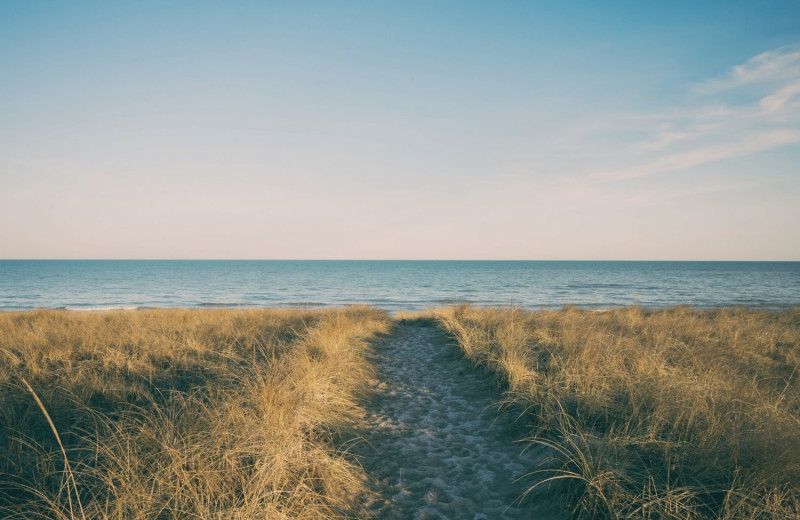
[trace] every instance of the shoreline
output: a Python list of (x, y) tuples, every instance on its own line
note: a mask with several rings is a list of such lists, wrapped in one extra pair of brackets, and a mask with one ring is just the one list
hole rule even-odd
[(188, 306), (107, 305), (72, 306), (68, 305), (52, 307), (20, 308), (0, 308), (0, 313), (50, 312), (85, 313), (92, 314), (101, 313), (170, 310), (202, 311), (207, 310), (307, 310), (342, 309), (354, 307), (368, 307), (384, 311), (393, 316), (411, 313), (416, 314), (441, 309), (466, 306), (471, 308), (502, 310), (513, 309), (528, 312), (549, 312), (570, 309), (601, 313), (632, 308), (637, 308), (652, 312), (670, 309), (685, 308), (697, 311), (731, 310), (738, 309), (750, 311), (780, 312), (789, 311), (800, 308), (800, 303), (788, 305), (763, 304), (759, 305), (736, 304), (724, 305), (699, 305), (688, 302), (661, 306), (654, 306), (638, 304), (618, 305), (591, 305), (567, 303), (532, 307), (519, 305), (503, 304), (483, 304), (476, 302), (455, 302), (448, 304), (437, 304), (417, 306), (396, 306), (388, 307), (363, 302), (343, 303), (325, 303), (313, 302), (280, 305), (240, 304), (204, 304)]

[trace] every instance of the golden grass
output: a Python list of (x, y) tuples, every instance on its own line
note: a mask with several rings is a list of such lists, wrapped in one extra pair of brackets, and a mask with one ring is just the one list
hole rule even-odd
[(567, 499), (579, 518), (714, 518), (727, 519), (800, 519), (800, 311), (764, 312), (740, 309), (705, 311), (677, 308), (655, 311), (633, 308), (595, 312), (569, 308), (559, 311), (527, 312), (515, 309), (498, 310), (463, 306), (433, 311), (442, 326), (452, 334), (471, 361), (497, 372), (506, 387), (509, 402), (522, 406), (528, 412), (534, 429), (530, 441), (550, 445), (556, 454), (555, 466), (538, 475), (563, 483)]
[(389, 330), (391, 322), (382, 311), (361, 307), (318, 311), (260, 310), (164, 310), (87, 314), (47, 311), (0, 314), (0, 516), (34, 518), (168, 519), (331, 518), (352, 514), (354, 496), (365, 491), (363, 472), (333, 447), (348, 441), (353, 410), (372, 369), (366, 358), (370, 339)]

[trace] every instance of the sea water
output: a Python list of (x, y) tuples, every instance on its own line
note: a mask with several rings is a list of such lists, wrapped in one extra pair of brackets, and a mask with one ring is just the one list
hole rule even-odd
[(120, 308), (293, 306), (304, 307), (368, 304), (392, 311), (462, 303), (497, 306), (515, 305), (525, 308), (557, 308), (567, 305), (598, 309), (635, 304), (650, 308), (687, 304), (699, 308), (738, 306), (777, 309), (800, 305), (800, 262), (692, 262), (560, 261), (199, 261), (121, 260), (0, 260), (0, 310), (21, 310), (41, 308), (92, 310)]

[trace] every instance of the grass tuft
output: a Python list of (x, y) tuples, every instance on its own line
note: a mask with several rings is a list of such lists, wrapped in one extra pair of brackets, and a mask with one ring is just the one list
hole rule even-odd
[(334, 518), (354, 514), (354, 498), (365, 490), (365, 475), (337, 447), (352, 437), (352, 414), (370, 376), (369, 340), (389, 330), (390, 321), (384, 312), (362, 307), (316, 311), (282, 310), (163, 310), (86, 314), (52, 311), (0, 313), (0, 476), (0, 516), (11, 518), (112, 519)]
[(800, 310), (769, 312), (734, 309), (699, 311), (684, 307), (652, 311), (634, 307), (600, 312), (567, 308), (560, 311), (525, 312), (518, 309), (493, 309), (462, 306), (436, 310), (433, 314), (473, 362), (497, 373), (505, 388), (507, 403), (526, 409), (533, 430), (529, 441), (552, 447), (557, 462), (537, 475), (546, 482), (562, 482), (568, 501), (578, 518), (629, 518), (800, 519)]

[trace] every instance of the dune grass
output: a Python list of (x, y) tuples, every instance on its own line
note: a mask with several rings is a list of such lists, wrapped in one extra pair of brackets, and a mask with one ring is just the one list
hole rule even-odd
[(366, 491), (363, 472), (336, 449), (351, 438), (352, 413), (370, 375), (368, 340), (390, 329), (390, 320), (381, 310), (360, 307), (317, 311), (281, 310), (162, 310), (84, 314), (55, 311), (0, 313), (0, 518), (174, 519), (331, 518), (351, 515), (355, 496)]
[(559, 311), (502, 310), (462, 306), (432, 312), (472, 361), (495, 372), (506, 389), (508, 403), (523, 407), (532, 426), (531, 441), (552, 446), (556, 461), (537, 476), (561, 483), (565, 498), (578, 518), (641, 518), (800, 519), (800, 311), (764, 312), (741, 309), (702, 311), (679, 307), (655, 311), (633, 308), (595, 312), (570, 308)]

